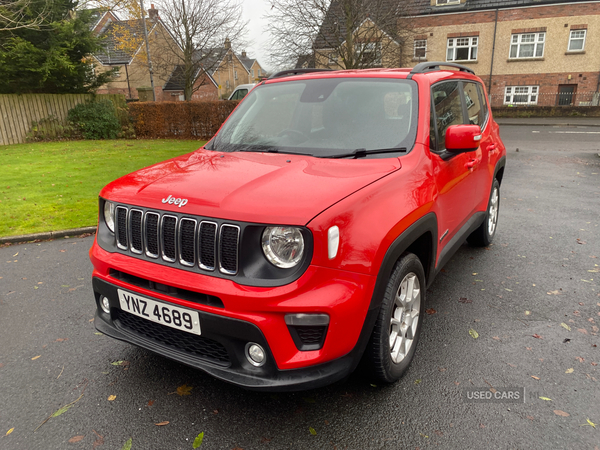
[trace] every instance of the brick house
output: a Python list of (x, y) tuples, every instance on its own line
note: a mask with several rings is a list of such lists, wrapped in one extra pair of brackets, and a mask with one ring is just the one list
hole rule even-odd
[[(143, 23), (140, 19), (120, 20), (113, 12), (108, 11), (101, 13), (96, 13), (97, 21), (93, 28), (96, 33), (103, 38), (103, 50), (94, 55), (97, 62), (96, 70), (108, 70), (117, 67), (117, 73), (115, 78), (98, 89), (97, 93), (124, 94), (127, 99), (138, 99), (138, 88), (147, 88), (151, 86), (149, 73), (145, 56), (145, 42), (143, 38)], [(151, 59), (153, 64), (155, 101), (181, 101), (183, 92), (180, 62), (180, 56), (172, 53), (181, 50), (160, 17), (157, 10), (151, 5), (146, 22)], [(217, 100), (217, 85), (208, 73), (198, 77), (196, 84), (198, 90), (193, 94), (192, 100)]]
[[(539, 105), (543, 106), (566, 105), (598, 105), (600, 82), (600, 45), (600, 0), (410, 0), (410, 7), (407, 11), (412, 33), (402, 43), (402, 57), (382, 58), (382, 67), (409, 67), (423, 61), (446, 61), (468, 65), (485, 81), (493, 106), (512, 105)], [(313, 55), (314, 67), (334, 67)], [(310, 66), (309, 59), (305, 59), (298, 66)]]
[(598, 89), (600, 85), (600, 52), (594, 50), (600, 47), (600, 1), (582, 0), (569, 1), (556, 0), (416, 0), (414, 20), (416, 34), (412, 46), (404, 49), (412, 52), (413, 64), (420, 61), (449, 61), (468, 65), (485, 81), (493, 106), (532, 104), (545, 106), (598, 104)]
[(264, 70), (256, 59), (252, 59), (247, 56), (245, 50), (238, 56), (233, 50), (229, 38), (225, 39), (223, 47), (201, 50), (196, 51), (198, 60), (202, 60), (201, 64), (215, 81), (217, 85), (219, 98), (228, 98), (229, 96), (238, 85), (254, 83), (258, 82), (264, 74)]

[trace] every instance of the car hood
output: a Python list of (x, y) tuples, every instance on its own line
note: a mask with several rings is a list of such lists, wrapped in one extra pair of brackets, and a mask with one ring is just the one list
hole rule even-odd
[[(107, 185), (100, 194), (103, 198), (132, 205), (193, 215), (249, 222), (296, 225), (304, 225), (321, 212), (336, 202), (369, 184), (399, 169), (401, 165), (398, 158), (345, 160), (316, 158), (298, 155), (265, 153), (224, 153), (200, 149), (195, 152), (154, 165), (125, 176)], [(162, 202), (170, 197), (188, 200), (177, 204)]]

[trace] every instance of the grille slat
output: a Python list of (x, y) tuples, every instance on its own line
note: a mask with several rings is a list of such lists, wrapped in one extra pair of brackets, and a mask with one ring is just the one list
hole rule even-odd
[(116, 240), (118, 249), (136, 254), (144, 254), (149, 257), (156, 258), (162, 257), (164, 261), (179, 264), (188, 268), (197, 267), (204, 271), (214, 271), (218, 267), (220, 272), (226, 275), (237, 275), (239, 268), (239, 253), (240, 227), (232, 224), (220, 224), (216, 222), (185, 217), (180, 218), (174, 215), (119, 206), (116, 209)]
[(143, 252), (142, 235), (142, 221), (143, 215), (142, 211), (138, 210), (131, 210), (130, 215), (130, 222), (129, 224), (131, 236), (131, 248), (132, 252), (140, 254)]
[(180, 263), (187, 266), (194, 266), (195, 262), (195, 242), (196, 220), (183, 218), (180, 223)]
[(213, 271), (215, 267), (216, 256), (215, 258), (216, 248), (217, 224), (212, 222), (202, 222), (200, 226), (200, 268)]
[(159, 215), (149, 211), (146, 215), (145, 227), (146, 249), (146, 254), (151, 257), (158, 258), (159, 254), (159, 236), (158, 231)]
[(174, 262), (176, 257), (176, 230), (177, 218), (173, 216), (163, 216), (161, 229), (163, 249), (163, 259), (170, 262)]
[(220, 254), (220, 265), (221, 272), (229, 274), (237, 274), (238, 245), (239, 233), (239, 227), (232, 225), (225, 224), (221, 226), (220, 246), (219, 250)]
[(127, 226), (127, 209), (123, 207), (116, 207), (116, 231), (117, 243), (120, 248), (124, 249), (128, 249)]

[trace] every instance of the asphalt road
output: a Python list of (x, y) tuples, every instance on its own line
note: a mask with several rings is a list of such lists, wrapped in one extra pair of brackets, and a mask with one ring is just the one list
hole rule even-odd
[[(132, 449), (190, 449), (197, 434), (205, 433), (201, 449), (400, 449), (429, 448), (600, 449), (600, 354), (598, 332), (600, 324), (600, 128), (511, 127), (506, 125), (501, 131), (509, 156), (502, 188), (499, 227), (494, 245), (485, 250), (463, 246), (430, 288), (423, 332), (414, 362), (404, 379), (392, 386), (374, 386), (358, 374), (343, 383), (309, 392), (271, 395), (244, 391), (148, 352), (97, 334), (91, 321), (94, 313), (88, 255), (92, 237), (0, 247), (0, 449), (120, 449), (131, 437)], [(462, 396), (464, 388), (501, 392), (503, 388), (524, 388), (525, 403), (471, 403)], [(478, 332), (477, 340), (468, 331)]]

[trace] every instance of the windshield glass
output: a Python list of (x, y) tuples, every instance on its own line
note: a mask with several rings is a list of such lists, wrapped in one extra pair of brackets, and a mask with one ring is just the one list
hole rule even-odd
[[(260, 85), (251, 92), (227, 121), (209, 148), (225, 152), (244, 151), (292, 153), (305, 154), (320, 157), (328, 157), (359, 149), (370, 150), (400, 148), (411, 149), (415, 141), (417, 118), (417, 87), (415, 81), (407, 80), (366, 78), (332, 78), (328, 79), (316, 79)], [(390, 157), (384, 154), (377, 157)]]

